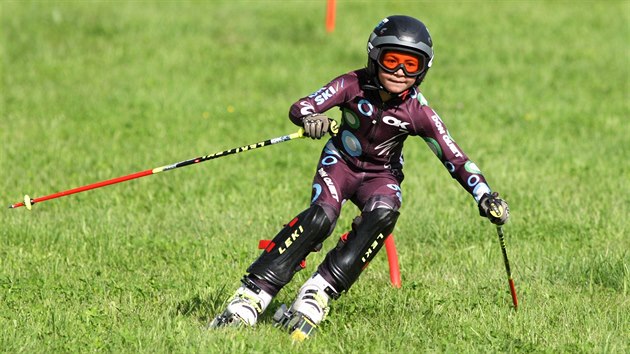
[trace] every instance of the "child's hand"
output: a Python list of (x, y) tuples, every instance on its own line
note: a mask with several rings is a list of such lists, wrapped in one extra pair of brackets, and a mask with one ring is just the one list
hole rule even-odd
[(319, 139), (327, 133), (329, 128), (330, 123), (329, 122), (330, 118), (325, 115), (316, 113), (312, 115), (304, 117), (302, 121), (304, 129), (305, 135), (314, 139)]
[(499, 198), (499, 193), (495, 192), (491, 194), (487, 193), (481, 197), (478, 205), (479, 209), (479, 212), (482, 217), (486, 217), (493, 223), (497, 225), (503, 225), (508, 221), (509, 217), (509, 208), (507, 203), (503, 200)]

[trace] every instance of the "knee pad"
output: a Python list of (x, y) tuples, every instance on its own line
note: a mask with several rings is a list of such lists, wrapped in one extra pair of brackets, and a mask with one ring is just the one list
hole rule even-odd
[(333, 280), (332, 284), (338, 292), (347, 291), (358, 278), (361, 273), (382, 247), (386, 238), (390, 235), (393, 230), (399, 214), (396, 210), (384, 208), (378, 208), (371, 211), (364, 212), (353, 221), (352, 230), (345, 239), (341, 239), (335, 248), (328, 253), (324, 261), (319, 268), (320, 272), (329, 276)]
[(332, 223), (323, 208), (317, 205), (313, 205), (301, 213), (285, 226), (272, 240), (268, 246), (259, 257), (247, 270), (250, 275), (270, 283), (279, 290), (291, 280), (295, 273), (301, 269), (301, 263), (308, 254), (316, 250), (330, 233)]
[(379, 195), (371, 198), (366, 202), (362, 210), (362, 213), (372, 211), (379, 208), (391, 209), (397, 211), (400, 207), (400, 200), (392, 196), (386, 195)]

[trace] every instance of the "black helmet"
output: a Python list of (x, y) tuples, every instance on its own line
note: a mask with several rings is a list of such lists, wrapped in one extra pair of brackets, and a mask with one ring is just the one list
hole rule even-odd
[(405, 51), (418, 55), (425, 60), (421, 61), (423, 68), (417, 78), (415, 85), (419, 85), (421, 83), (432, 64), (433, 57), (432, 40), (427, 28), (422, 22), (412, 17), (400, 15), (386, 17), (376, 26), (371, 34), (367, 43), (368, 61), (368, 74), (373, 81), (382, 89), (377, 76), (378, 61), (380, 56), (388, 49), (393, 49)]

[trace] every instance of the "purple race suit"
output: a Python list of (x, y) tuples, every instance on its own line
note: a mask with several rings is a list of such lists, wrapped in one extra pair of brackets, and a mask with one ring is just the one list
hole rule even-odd
[(346, 200), (350, 200), (361, 209), (378, 207), (373, 200), (389, 200), (387, 207), (398, 209), (402, 202), (402, 191), (400, 185), (403, 179), (403, 144), (408, 136), (420, 136), (440, 160), (451, 175), (478, 201), (484, 193), (490, 193), (490, 188), (478, 167), (470, 160), (451, 137), (446, 126), (435, 111), (431, 109), (417, 87), (413, 87), (406, 92), (385, 102), (381, 100), (378, 89), (366, 87), (367, 79), (366, 68), (339, 76), (314, 93), (295, 102), (290, 108), (289, 117), (294, 124), (302, 127), (302, 117), (315, 113), (321, 113), (338, 106), (342, 112), (342, 120), (338, 134), (328, 141), (322, 152), (313, 183), (312, 202), (323, 207), (327, 206), (339, 215), (341, 207)]

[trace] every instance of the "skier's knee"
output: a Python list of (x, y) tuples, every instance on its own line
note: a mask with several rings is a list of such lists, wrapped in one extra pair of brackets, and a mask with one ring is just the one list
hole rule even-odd
[(392, 232), (399, 215), (398, 211), (388, 208), (377, 208), (371, 211), (364, 212), (353, 221), (352, 230), (346, 237), (341, 239), (336, 247), (328, 253), (324, 261), (318, 270), (333, 281), (333, 285), (339, 292), (348, 290), (358, 278), (362, 271), (374, 257), (383, 245), (385, 240)]
[(252, 277), (260, 279), (270, 284), (278, 290), (289, 282), (297, 271), (302, 269), (303, 261), (308, 254), (320, 248), (323, 241), (330, 233), (333, 222), (322, 207), (317, 205), (312, 205), (289, 222), (272, 240), (269, 245), (252, 265), (247, 270)]

